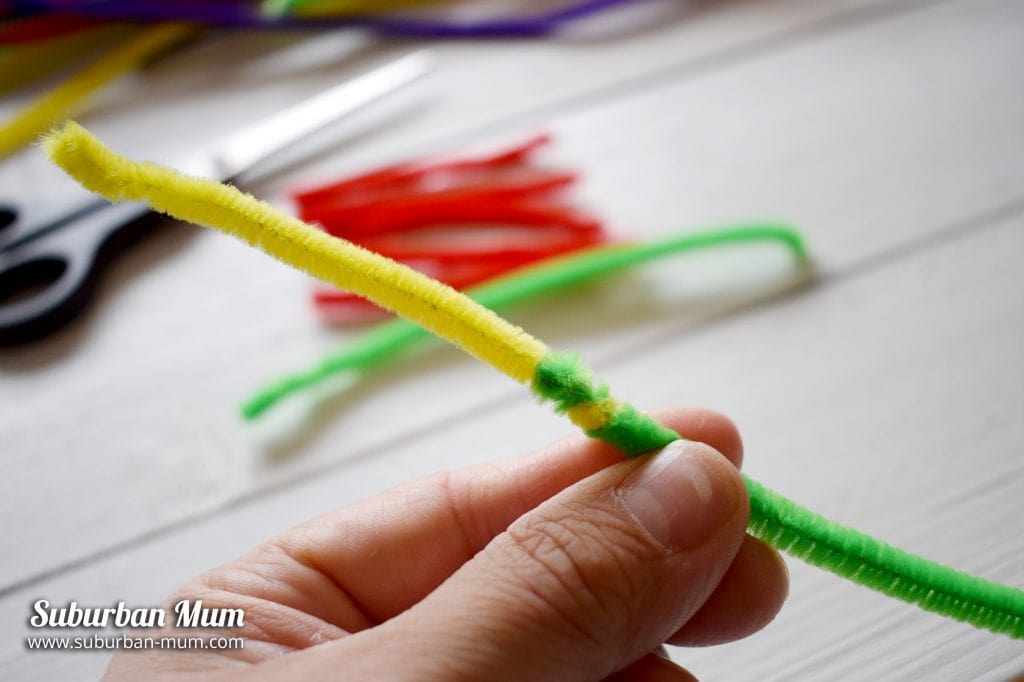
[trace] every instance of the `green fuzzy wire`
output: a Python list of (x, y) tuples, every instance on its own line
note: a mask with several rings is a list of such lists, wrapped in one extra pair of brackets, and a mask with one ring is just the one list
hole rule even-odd
[[(629, 244), (587, 251), (577, 255), (557, 259), (468, 291), (471, 298), (494, 310), (604, 276), (656, 259), (700, 249), (754, 242), (774, 242), (785, 246), (801, 264), (807, 263), (807, 253), (801, 235), (789, 227), (773, 224), (750, 224), (682, 235), (641, 244)], [(344, 372), (367, 372), (391, 361), (418, 343), (434, 337), (416, 324), (399, 319), (382, 324), (308, 370), (278, 379), (246, 400), (241, 407), (241, 414), (247, 420), (254, 420), (286, 397), (319, 384), (336, 374)]]
[[(819, 515), (743, 475), (750, 497), (749, 532), (773, 547), (866, 587), (937, 613), (998, 633), (1024, 640), (1024, 591), (975, 577), (909, 553)], [(607, 400), (609, 393), (606, 384), (594, 384), (592, 374), (573, 353), (550, 353), (537, 366), (531, 390), (541, 399), (554, 402), (556, 411), (562, 414), (584, 404)], [(618, 408), (604, 427), (585, 431), (588, 435), (608, 442), (631, 456), (659, 450), (681, 436), (625, 403), (615, 403)]]
[[(594, 384), (591, 372), (575, 353), (550, 353), (537, 365), (531, 389), (542, 401), (552, 401), (558, 414), (564, 414), (574, 407), (588, 403), (596, 403), (609, 397), (609, 390), (606, 384)], [(611, 444), (628, 456), (634, 456), (658, 449), (679, 438), (678, 434), (639, 412), (630, 404), (618, 404), (617, 409), (602, 427), (584, 430), (587, 435)]]
[(969, 624), (1018, 639), (1024, 639), (1024, 591), (976, 577), (894, 547), (858, 531), (828, 519), (786, 498), (744, 475), (750, 498), (749, 532), (771, 546), (876, 591)]

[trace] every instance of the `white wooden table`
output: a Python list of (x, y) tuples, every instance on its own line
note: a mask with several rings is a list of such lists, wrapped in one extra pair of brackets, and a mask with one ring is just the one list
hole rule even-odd
[[(315, 159), (251, 189), (275, 199), (294, 186), (416, 154), (500, 143), (543, 128), (557, 137), (549, 158), (586, 171), (578, 198), (624, 237), (645, 238), (721, 223), (769, 217), (791, 221), (806, 233), (819, 276), (800, 286), (784, 256), (768, 248), (676, 259), (625, 278), (618, 289), (596, 286), (511, 312), (514, 319), (552, 344), (581, 351), (618, 392), (642, 407), (703, 403), (734, 416), (745, 438), (749, 473), (807, 506), (915, 552), (999, 581), (1024, 588), (1024, 4), (1017, 0), (746, 0), (680, 3), (652, 1), (661, 20), (603, 38), (583, 34), (545, 42), (448, 43), (436, 46), (440, 66), (431, 77), (340, 127)], [(83, 679), (100, 676), (108, 656), (29, 653), (23, 644), (31, 601), (152, 604), (187, 579), (299, 521), (429, 471), (528, 451), (569, 431), (569, 427), (495, 372), (445, 349), (396, 366), (348, 393), (296, 399), (255, 429), (237, 419), (238, 402), (267, 379), (306, 365), (354, 334), (319, 327), (307, 303), (309, 280), (220, 236), (177, 225), (162, 230), (111, 266), (90, 312), (64, 333), (26, 348), (0, 351), (0, 511), (0, 679)], [(1009, 679), (1024, 673), (1024, 645), (909, 608), (791, 560), (792, 596), (776, 622), (753, 638), (721, 648), (673, 651), (673, 657), (708, 679)], [(163, 161), (355, 73), (369, 62), (411, 47), (336, 34), (302, 42), (297, 36), (222, 36), (154, 66), (141, 77), (108, 93), (81, 119), (118, 150)], [(66, 182), (36, 152), (0, 162), (2, 191), (45, 200)]]

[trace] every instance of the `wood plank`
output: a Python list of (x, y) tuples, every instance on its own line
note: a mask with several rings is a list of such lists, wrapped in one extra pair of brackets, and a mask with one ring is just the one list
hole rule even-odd
[[(1017, 450), (1024, 428), (1019, 407), (1024, 397), (1024, 363), (1018, 349), (1024, 325), (1024, 291), (1020, 286), (1019, 262), (1024, 255), (1024, 210), (1012, 218), (988, 223), (902, 259), (835, 279), (759, 310), (632, 350), (629, 357), (597, 367), (618, 395), (646, 406), (699, 402), (716, 406), (737, 418), (746, 443), (746, 470), (758, 479), (818, 511), (936, 560), (1024, 588), (1024, 550), (1020, 524), (1024, 509), (1024, 467)], [(250, 500), (188, 528), (170, 532), (98, 562), (0, 598), (0, 611), (11, 616), (0, 621), (0, 677), (41, 680), (101, 671), (105, 656), (27, 653), (21, 646), (26, 610), (34, 598), (102, 605), (121, 598), (137, 605), (154, 603), (190, 576), (307, 517), (427, 472), (519, 453), (567, 431), (566, 424), (520, 392), (457, 423), (390, 446), (343, 469)], [(1024, 667), (1020, 644), (902, 605), (792, 561), (793, 593), (780, 618), (760, 635), (737, 644), (705, 650), (675, 650), (674, 655), (708, 679), (828, 679), (929, 678), (986, 679)]]

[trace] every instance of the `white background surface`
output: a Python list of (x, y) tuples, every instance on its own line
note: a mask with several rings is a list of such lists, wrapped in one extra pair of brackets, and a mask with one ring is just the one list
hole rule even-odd
[[(746, 468), (754, 477), (817, 511), (959, 568), (1024, 588), (1024, 353), (1024, 6), (1015, 0), (876, 1), (736, 0), (730, 2), (652, 3), (662, 20), (625, 33), (537, 42), (452, 43), (435, 46), (440, 65), (429, 78), (322, 137), (316, 159), (249, 189), (281, 200), (289, 187), (427, 151), (491, 146), (543, 128), (556, 136), (550, 160), (585, 171), (577, 197), (623, 237), (640, 238), (767, 216), (794, 222), (806, 235), (819, 272), (813, 284), (797, 287), (787, 259), (770, 248), (675, 260), (630, 276), (618, 288), (594, 287), (512, 312), (512, 318), (554, 345), (579, 350), (621, 396), (643, 406), (705, 403), (736, 418), (747, 446)], [(180, 583), (298, 521), (423, 473), (523, 452), (568, 432), (570, 428), (496, 373), (446, 349), (400, 364), (346, 394), (294, 400), (256, 429), (239, 424), (236, 405), (264, 381), (312, 362), (353, 334), (319, 327), (308, 303), (309, 281), (219, 236), (176, 224), (161, 230), (111, 266), (87, 315), (62, 334), (24, 349), (0, 351), (0, 511), (0, 679), (81, 679), (100, 675), (106, 656), (27, 653), (22, 645), (31, 601), (153, 604)], [(754, 638), (722, 648), (673, 651), (674, 658), (709, 679), (1008, 679), (1024, 672), (1024, 646), (890, 601), (792, 561), (792, 597), (776, 622)], [(164, 161), (417, 44), (375, 41), (350, 33), (307, 40), (294, 36), (220, 36), (163, 61), (106, 94), (80, 119), (122, 152)], [(0, 162), (2, 193), (40, 201), (59, 193), (64, 181), (33, 152)]]

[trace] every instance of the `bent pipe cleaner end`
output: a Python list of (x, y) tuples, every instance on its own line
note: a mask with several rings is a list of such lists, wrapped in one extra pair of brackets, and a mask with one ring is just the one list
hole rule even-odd
[[(176, 218), (221, 230), (311, 275), (360, 294), (439, 335), (528, 386), (543, 400), (550, 401), (589, 435), (614, 444), (630, 456), (656, 450), (682, 437), (611, 395), (606, 385), (594, 383), (589, 370), (574, 355), (553, 352), (543, 343), (471, 299), (419, 273), (318, 230), (230, 186), (189, 176), (152, 164), (135, 162), (114, 153), (79, 125), (69, 122), (43, 140), (48, 157), (84, 186), (112, 201), (140, 201)], [(1024, 591), (955, 570), (896, 548), (802, 507), (745, 476), (751, 502), (750, 532), (772, 546), (871, 589), (978, 627), (1024, 640)]]
[[(544, 261), (478, 286), (466, 292), (473, 300), (495, 311), (529, 299), (540, 299), (575, 285), (619, 272), (650, 261), (699, 250), (746, 243), (771, 242), (785, 246), (804, 273), (813, 271), (803, 240), (797, 232), (783, 225), (765, 223), (736, 225), (703, 232), (681, 234), (646, 243), (602, 245)], [(272, 382), (246, 400), (241, 408), (242, 417), (249, 422), (257, 419), (287, 397), (315, 386), (337, 374), (345, 372), (364, 374), (400, 357), (403, 353), (431, 336), (423, 328), (408, 320), (398, 319), (377, 326), (306, 370), (284, 376)]]

